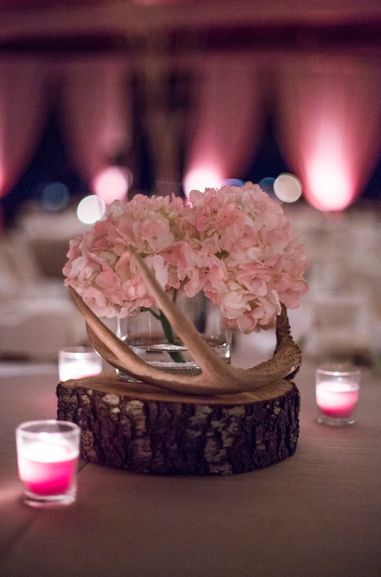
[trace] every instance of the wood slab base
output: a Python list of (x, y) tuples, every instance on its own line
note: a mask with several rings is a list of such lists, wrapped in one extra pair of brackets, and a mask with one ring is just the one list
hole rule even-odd
[(200, 396), (176, 394), (142, 383), (130, 382), (112, 373), (60, 383), (57, 388), (58, 405), (57, 414), (58, 419), (72, 421), (81, 427), (81, 456), (90, 462), (140, 473), (171, 475), (223, 475), (243, 473), (266, 467), (284, 460), (295, 452), (299, 433), (299, 419), (300, 399), (298, 390), (293, 383), (285, 380), (259, 389), (254, 393), (245, 393), (234, 395)]

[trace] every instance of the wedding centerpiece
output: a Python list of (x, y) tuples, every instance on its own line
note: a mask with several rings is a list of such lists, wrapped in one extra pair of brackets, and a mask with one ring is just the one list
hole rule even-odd
[[(300, 351), (292, 340), (286, 309), (297, 307), (307, 288), (305, 279), (306, 261), (303, 247), (293, 232), (281, 206), (256, 185), (249, 182), (241, 187), (225, 186), (218, 190), (192, 191), (187, 202), (175, 197), (147, 197), (138, 195), (128, 202), (114, 202), (100, 221), (82, 235), (71, 241), (64, 276), (74, 301), (87, 322), (89, 338), (96, 349), (109, 363), (137, 380), (131, 382), (100, 379), (58, 385), (59, 416), (82, 424), (91, 443), (83, 449), (83, 455), (93, 461), (143, 472), (193, 474), (222, 474), (248, 471), (274, 463), (294, 453), (298, 436), (299, 394), (291, 379), (300, 366)], [(187, 316), (188, 299), (201, 298), (218, 311), (226, 328), (248, 333), (276, 327), (277, 345), (273, 358), (246, 371), (229, 365), (224, 342), (215, 337), (203, 337)], [(170, 371), (140, 357), (134, 335), (127, 334), (122, 342), (99, 318), (137, 319), (143, 312), (163, 328), (159, 343), (152, 335), (145, 349), (168, 344), (172, 364), (179, 369), (189, 362), (198, 371), (185, 374), (180, 370)], [(180, 300), (185, 303), (185, 313), (179, 309)], [(103, 425), (93, 422), (95, 413)], [(139, 338), (148, 338), (143, 331)], [(162, 392), (158, 395), (152, 385)]]
[[(162, 288), (169, 293), (174, 301), (183, 302), (201, 295), (221, 313), (225, 327), (248, 333), (274, 327), (282, 303), (288, 308), (296, 308), (307, 288), (304, 276), (306, 265), (303, 247), (292, 232), (288, 221), (280, 205), (254, 184), (246, 183), (243, 187), (225, 186), (219, 190), (191, 191), (188, 203), (177, 197), (147, 197), (138, 195), (128, 202), (113, 202), (105, 217), (80, 237), (71, 241), (64, 272), (66, 285), (72, 286), (95, 313), (102, 317), (133, 318), (146, 311), (162, 324), (161, 347), (164, 336), (170, 344), (175, 345), (175, 337), (164, 315), (157, 308), (153, 298), (142, 279), (141, 273), (128, 248), (133, 248), (153, 271)], [(220, 341), (215, 330), (215, 342), (219, 344), (228, 341), (226, 337)], [(181, 363), (181, 355), (174, 350), (172, 356)], [(126, 334), (126, 338), (132, 341), (137, 334)]]

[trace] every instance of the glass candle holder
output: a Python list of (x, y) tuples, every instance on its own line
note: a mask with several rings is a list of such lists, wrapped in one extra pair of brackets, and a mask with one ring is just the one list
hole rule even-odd
[(78, 379), (98, 374), (102, 372), (102, 360), (95, 350), (89, 347), (70, 347), (60, 350), (58, 356), (58, 367), (59, 377), (62, 382), (70, 379)]
[(316, 373), (315, 389), (316, 395), (316, 403), (319, 411), (317, 419), (319, 423), (330, 425), (350, 425), (356, 422), (356, 410), (359, 398), (361, 373), (359, 369), (353, 367), (341, 365), (322, 365), (317, 368)]
[(23, 485), (24, 491), (24, 502), (30, 506), (39, 507), (66, 505), (73, 503), (76, 497), (76, 475), (80, 441), (80, 428), (75, 424), (70, 422), (53, 420), (42, 420), (22, 423), (16, 428), (16, 442), (19, 477)]

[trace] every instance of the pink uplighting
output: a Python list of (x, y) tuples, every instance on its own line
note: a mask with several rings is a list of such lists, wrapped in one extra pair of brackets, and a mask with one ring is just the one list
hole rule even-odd
[(381, 113), (379, 93), (380, 75), (373, 67), (354, 57), (316, 55), (297, 56), (283, 69), (279, 102), (281, 110), (279, 117), (280, 138), (290, 167), (301, 179), (306, 200), (317, 209), (324, 211), (342, 211), (351, 205), (361, 193), (372, 168), (376, 163), (380, 139), (377, 119)]
[(96, 175), (93, 182), (93, 187), (96, 194), (107, 204), (109, 204), (116, 200), (124, 200), (128, 192), (129, 184), (128, 173), (124, 169), (117, 167), (108, 167)]
[(222, 186), (224, 178), (222, 175), (222, 170), (220, 170), (216, 167), (201, 166), (190, 169), (186, 175), (183, 184), (186, 195), (188, 195), (193, 189), (202, 190), (206, 188), (219, 188)]
[(345, 165), (344, 162), (340, 163), (334, 156), (330, 155), (329, 151), (314, 158), (309, 162), (307, 161), (305, 185), (310, 204), (316, 208), (323, 211), (338, 211), (346, 209), (352, 202), (357, 194), (349, 173), (350, 167)]
[(183, 186), (187, 195), (194, 188), (203, 190), (207, 187), (221, 187), (226, 179), (233, 177), (242, 178), (254, 154), (260, 139), (263, 115), (261, 109), (261, 89), (255, 81), (255, 65), (250, 57), (242, 55), (238, 60), (234, 54), (224, 55), (214, 55), (203, 59), (201, 81), (197, 90), (198, 96), (198, 106), (190, 124), (189, 149)]

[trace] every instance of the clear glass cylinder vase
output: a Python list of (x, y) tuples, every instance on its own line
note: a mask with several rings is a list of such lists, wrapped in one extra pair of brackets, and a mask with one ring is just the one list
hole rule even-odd
[[(157, 309), (150, 309), (140, 312), (138, 315), (117, 320), (116, 334), (124, 342), (140, 357), (150, 365), (178, 372), (200, 373), (199, 368), (188, 349), (170, 327)], [(229, 364), (231, 356), (231, 331), (225, 327), (222, 315), (217, 307), (216, 307), (202, 295), (191, 298), (179, 295), (176, 301), (176, 305), (188, 318), (213, 350)]]

